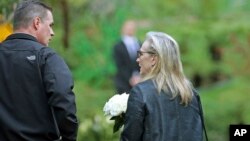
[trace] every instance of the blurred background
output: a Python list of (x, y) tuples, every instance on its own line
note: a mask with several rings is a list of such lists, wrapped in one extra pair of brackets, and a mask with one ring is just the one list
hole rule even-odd
[[(105, 117), (102, 109), (106, 101), (115, 94), (113, 79), (116, 70), (112, 56), (112, 51), (114, 43), (120, 38), (120, 29), (124, 21), (128, 19), (134, 19), (138, 25), (137, 34), (138, 38), (143, 42), (146, 32), (153, 30), (165, 32), (173, 36), (179, 42), (184, 67), (184, 71), (186, 75), (193, 83), (199, 92), (201, 97), (205, 118), (205, 122), (209, 140), (214, 141), (225, 141), (229, 140), (229, 124), (250, 124), (250, 105), (248, 101), (250, 100), (250, 33), (250, 0), (129, 0), (43, 0), (53, 7), (55, 24), (54, 28), (55, 32), (55, 36), (49, 46), (56, 50), (66, 61), (72, 71), (74, 77), (76, 98), (78, 111), (78, 115), (80, 123), (78, 141), (118, 141), (120, 132), (112, 134), (113, 122)], [(0, 0), (0, 42), (12, 31), (11, 25), (14, 7), (18, 0)]]

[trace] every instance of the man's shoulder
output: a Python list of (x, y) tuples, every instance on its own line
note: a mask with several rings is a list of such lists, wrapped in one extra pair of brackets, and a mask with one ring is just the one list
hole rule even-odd
[(114, 45), (114, 47), (126, 46), (125, 45), (124, 43), (121, 39), (117, 41)]
[(55, 50), (53, 48), (45, 46), (43, 46), (39, 49), (42, 51), (46, 53), (55, 53)]
[(41, 47), (38, 52), (39, 52), (39, 56), (40, 56), (45, 59), (54, 55), (56, 55), (58, 54), (54, 51), (55, 50), (49, 47)]
[(117, 42), (114, 46), (114, 52), (119, 52), (123, 53), (124, 51), (125, 49), (126, 51), (126, 47), (123, 41), (121, 40)]

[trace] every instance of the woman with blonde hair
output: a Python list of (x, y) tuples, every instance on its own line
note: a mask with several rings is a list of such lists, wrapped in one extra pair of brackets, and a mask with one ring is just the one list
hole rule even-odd
[(140, 73), (142, 80), (139, 84), (135, 85), (130, 92), (127, 109), (125, 117), (125, 122), (123, 131), (121, 135), (121, 141), (202, 141), (203, 135), (203, 127), (202, 110), (198, 96), (189, 80), (184, 76), (178, 44), (172, 37), (167, 34), (160, 32), (148, 32), (146, 39), (138, 52), (138, 56), (137, 61), (140, 67)]

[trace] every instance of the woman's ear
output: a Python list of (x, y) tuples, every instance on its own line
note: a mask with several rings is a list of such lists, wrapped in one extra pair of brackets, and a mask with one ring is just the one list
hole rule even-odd
[(151, 60), (151, 65), (152, 67), (155, 66), (158, 60), (158, 57), (156, 55), (152, 55)]

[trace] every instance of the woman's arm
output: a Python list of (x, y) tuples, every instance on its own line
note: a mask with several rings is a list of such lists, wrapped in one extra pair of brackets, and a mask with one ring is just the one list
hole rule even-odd
[(136, 86), (131, 90), (130, 95), (128, 101), (128, 105), (125, 117), (125, 120), (124, 129), (121, 135), (121, 141), (142, 141), (143, 134), (144, 130), (144, 117), (145, 113), (143, 99), (142, 94), (138, 86)]

